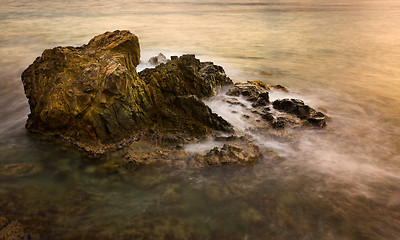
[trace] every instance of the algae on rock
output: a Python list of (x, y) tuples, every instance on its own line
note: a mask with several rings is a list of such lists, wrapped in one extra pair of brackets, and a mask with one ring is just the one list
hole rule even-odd
[[(231, 83), (230, 79), (226, 76), (222, 68), (211, 63), (202, 63), (192, 55), (186, 55), (172, 60), (153, 69), (147, 69), (138, 75), (136, 68), (140, 61), (140, 50), (138, 37), (128, 31), (117, 31), (97, 35), (88, 44), (80, 47), (59, 47), (45, 50), (22, 74), (22, 79), (31, 110), (26, 126), (30, 131), (61, 136), (83, 145), (101, 146), (105, 144), (112, 144), (133, 136), (146, 129), (155, 129), (161, 132), (181, 132), (190, 136), (201, 135), (214, 130), (231, 130), (230, 126), (226, 121), (212, 113), (210, 109), (202, 103), (200, 99), (214, 94), (218, 86)], [(186, 103), (192, 104), (197, 110), (203, 112), (194, 114), (187, 111)]]

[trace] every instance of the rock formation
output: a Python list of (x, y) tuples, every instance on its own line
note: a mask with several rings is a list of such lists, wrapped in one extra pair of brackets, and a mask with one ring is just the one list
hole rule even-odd
[[(171, 161), (180, 164), (189, 158), (195, 159), (194, 165), (250, 164), (260, 159), (261, 155), (272, 151), (259, 148), (256, 140), (251, 137), (253, 130), (259, 133), (278, 132), (281, 137), (286, 128), (292, 128), (304, 125), (322, 127), (326, 125), (326, 116), (305, 104), (300, 100), (292, 99), (276, 100), (271, 104), (269, 92), (273, 90), (287, 92), (286, 88), (280, 85), (268, 85), (260, 81), (233, 84), (222, 68), (210, 62), (200, 62), (194, 55), (172, 56), (169, 61), (161, 54), (149, 60), (157, 67), (145, 69), (137, 74), (136, 68), (140, 61), (140, 51), (138, 38), (128, 31), (115, 31), (105, 33), (95, 37), (86, 45), (79, 47), (58, 47), (46, 50), (22, 74), (22, 79), (31, 110), (26, 126), (31, 131), (67, 139), (91, 153), (98, 154), (113, 152), (108, 150), (118, 150), (112, 163), (107, 163), (101, 171), (114, 171), (114, 167), (148, 164)], [(226, 95), (218, 96), (224, 104), (242, 107), (237, 114), (241, 114), (252, 127), (235, 133), (234, 128), (229, 122), (215, 114), (202, 100), (216, 95), (222, 85), (230, 85)], [(207, 137), (211, 137), (220, 142), (220, 147), (212, 147), (208, 153), (191, 155), (183, 150), (183, 144), (195, 142)], [(19, 172), (35, 173), (34, 168), (26, 164), (26, 168), (11, 166), (4, 166)], [(222, 138), (220, 132), (227, 133), (232, 137)]]
[(176, 57), (172, 60), (153, 69), (146, 69), (138, 75), (136, 68), (140, 61), (140, 50), (138, 38), (128, 31), (116, 31), (105, 33), (95, 37), (86, 45), (79, 47), (59, 47), (45, 50), (22, 74), (22, 79), (31, 110), (26, 126), (30, 131), (53, 135), (58, 135), (84, 145), (90, 144), (94, 146), (115, 143), (124, 139), (129, 138), (145, 129), (155, 129), (162, 132), (179, 132), (194, 136), (201, 135), (214, 130), (220, 130), (227, 131), (231, 130), (230, 125), (221, 118), (215, 115), (200, 99), (214, 94), (219, 86), (231, 83), (230, 79), (226, 76), (222, 68), (211, 63), (202, 63), (192, 55), (185, 55), (180, 58)]

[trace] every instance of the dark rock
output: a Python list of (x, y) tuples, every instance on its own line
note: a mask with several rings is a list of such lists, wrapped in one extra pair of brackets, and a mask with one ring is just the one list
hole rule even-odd
[(246, 100), (254, 102), (252, 107), (266, 106), (269, 102), (269, 94), (266, 90), (264, 85), (256, 84), (252, 82), (248, 82), (250, 83), (237, 83), (229, 89), (226, 95), (231, 96), (238, 96), (243, 95), (246, 99)]
[(240, 92), (239, 88), (234, 86), (235, 87), (231, 87), (227, 92), (226, 95), (231, 96), (240, 96), (241, 92)]
[(326, 126), (326, 122), (325, 117), (311, 117), (306, 120), (312, 125), (318, 127), (322, 127)]
[[(175, 98), (174, 102), (175, 106), (176, 106), (183, 110), (185, 116), (187, 116), (200, 122), (205, 126), (207, 126), (217, 130), (228, 132), (233, 132), (233, 127), (225, 120), (223, 118), (212, 112), (212, 110), (194, 95), (188, 96), (179, 96)], [(188, 119), (181, 124), (185, 125), (189, 123), (191, 121)], [(176, 120), (179, 121), (179, 119)]]
[(284, 119), (280, 118), (276, 119), (278, 120), (272, 122), (272, 127), (275, 129), (284, 129), (285, 125), (286, 125), (286, 121)]
[(262, 118), (266, 120), (267, 120), (267, 121), (272, 123), (275, 119), (275, 118), (272, 113), (266, 113), (262, 115)]
[[(178, 119), (184, 119), (190, 122), (189, 130), (200, 129), (196, 134), (204, 134), (204, 129), (212, 130), (221, 129), (221, 125), (216, 123), (216, 117), (207, 110), (205, 114), (189, 115), (176, 105), (176, 97), (194, 95), (200, 99), (214, 95), (219, 86), (232, 83), (221, 67), (209, 62), (201, 62), (192, 55), (185, 55), (179, 58), (174, 56), (171, 61), (151, 69), (146, 69), (138, 74), (136, 70), (140, 57), (140, 51), (138, 38), (128, 31), (113, 31), (94, 37), (88, 44), (81, 47), (60, 47), (46, 50), (23, 72), (21, 77), (31, 110), (26, 126), (30, 131), (59, 136), (71, 140), (81, 147), (95, 151), (100, 146), (113, 144), (136, 135), (144, 129), (157, 128), (161, 131), (182, 131), (191, 134), (182, 122), (183, 129), (176, 127), (174, 123)], [(206, 121), (194, 118), (206, 114), (214, 121)], [(159, 55), (157, 61), (164, 59)]]
[(148, 62), (152, 65), (157, 65), (161, 63), (167, 63), (168, 61), (168, 59), (161, 53), (157, 54), (159, 55), (150, 58)]
[(311, 125), (319, 127), (323, 127), (327, 124), (325, 120), (326, 116), (322, 113), (317, 111), (309, 106), (304, 104), (305, 103), (301, 100), (295, 99), (285, 99), (279, 100), (280, 99), (273, 101), (273, 107), (278, 110), (286, 112), (294, 115), (301, 119), (306, 119)]
[[(259, 96), (255, 103), (252, 104), (253, 107), (266, 106), (268, 103), (267, 99), (266, 101), (264, 97), (260, 96), (260, 98)], [(268, 93), (266, 92), (267, 94), (266, 95), (268, 96)], [(265, 95), (264, 92), (263, 94)]]

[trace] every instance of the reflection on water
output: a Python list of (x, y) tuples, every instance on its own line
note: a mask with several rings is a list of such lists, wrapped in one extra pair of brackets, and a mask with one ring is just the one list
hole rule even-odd
[[(27, 1), (3, 0), (0, 14), (0, 167), (17, 162), (31, 164), (22, 169), (14, 169), (19, 175), (10, 178), (12, 171), (0, 173), (0, 215), (6, 215), (19, 220), (46, 239), (142, 239), (349, 239), (400, 239), (400, 107), (400, 4), (395, 0), (343, 1), (332, 3), (320, 0), (274, 1), (245, 0), (195, 1), (128, 1), (124, 0), (110, 1), (91, 0), (87, 1), (39, 0)], [(140, 37), (143, 62), (162, 51), (166, 56), (194, 53), (203, 60), (213, 61), (223, 66), (234, 81), (261, 80), (271, 84), (282, 84), (288, 87), (292, 95), (302, 99), (311, 106), (325, 108), (332, 119), (323, 131), (303, 130), (294, 132), (295, 140), (287, 142), (264, 136), (255, 136), (263, 144), (277, 153), (277, 159), (266, 158), (249, 168), (173, 169), (165, 166), (139, 169), (129, 174), (114, 172), (101, 160), (88, 159), (61, 144), (44, 142), (33, 135), (26, 133), (24, 126), (29, 110), (20, 79), (21, 72), (45, 49), (60, 45), (82, 45), (95, 35), (115, 29), (129, 29)], [(240, 120), (229, 116), (229, 112), (214, 105), (215, 111), (225, 112), (238, 128), (247, 128)], [(195, 146), (188, 146), (189, 152), (202, 151)], [(199, 147), (207, 148), (211, 143), (207, 142)], [(272, 98), (285, 96), (271, 94)]]

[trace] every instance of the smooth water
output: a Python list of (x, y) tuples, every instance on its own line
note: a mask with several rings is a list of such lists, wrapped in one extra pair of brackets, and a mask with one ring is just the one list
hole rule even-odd
[[(0, 165), (15, 163), (33, 164), (34, 168), (19, 177), (13, 177), (7, 171), (0, 172), (0, 214), (19, 220), (44, 239), (400, 239), (400, 2), (393, 0), (358, 0), (340, 1), (306, 0), (281, 1), (241, 0), (200, 1), (190, 0), (157, 1), (99, 0), (76, 1), (52, 0), (0, 0)], [(46, 48), (70, 45), (77, 46), (87, 43), (93, 36), (117, 29), (127, 29), (139, 36), (143, 62), (162, 51), (166, 56), (193, 53), (202, 60), (214, 62), (224, 67), (228, 75), (235, 81), (260, 80), (270, 84), (282, 84), (291, 91), (288, 95), (300, 98), (313, 107), (326, 109), (331, 118), (325, 130), (296, 130), (291, 141), (255, 135), (259, 142), (275, 152), (276, 158), (265, 158), (253, 166), (244, 168), (222, 167), (199, 169), (179, 169), (168, 167), (147, 167), (139, 169), (126, 176), (108, 171), (103, 162), (87, 159), (77, 152), (59, 143), (44, 142), (27, 132), (24, 127), (29, 111), (19, 74)], [(209, 141), (198, 146), (187, 146), (190, 151), (214, 145)], [(233, 116), (216, 105), (216, 112), (234, 120)], [(286, 97), (278, 93), (271, 93), (272, 98)]]

